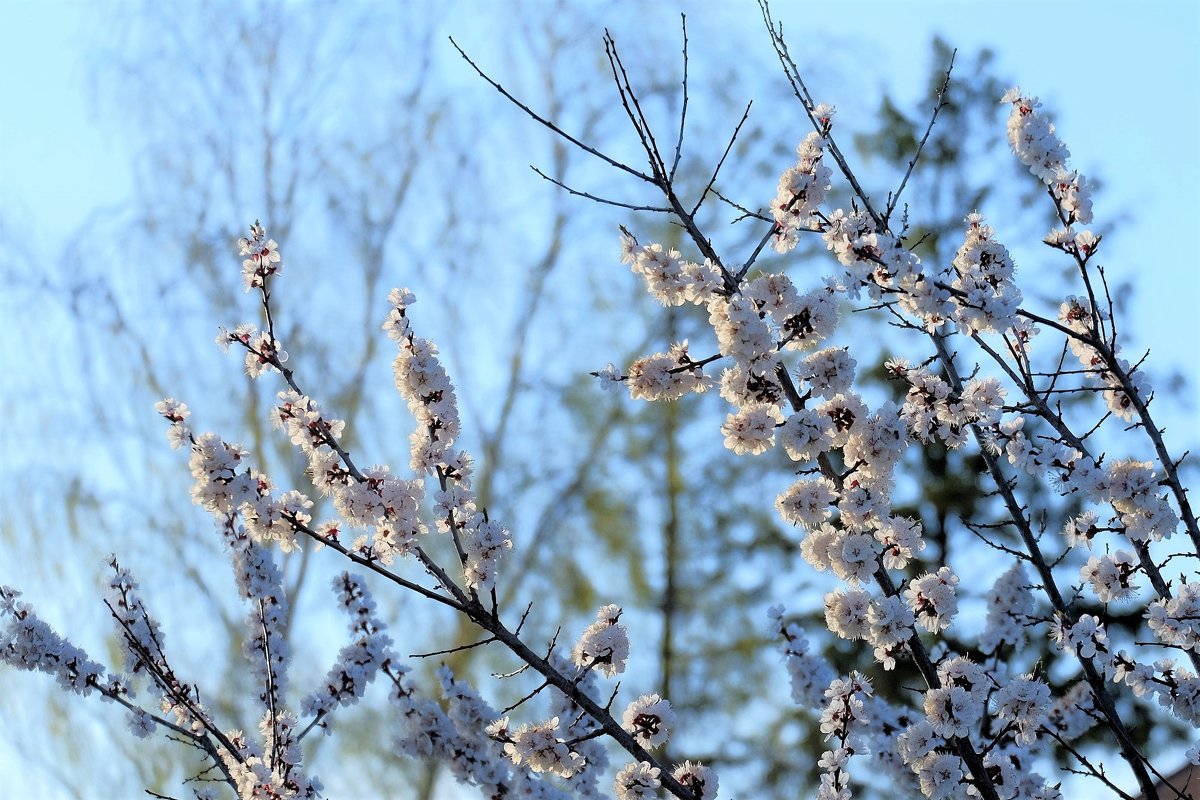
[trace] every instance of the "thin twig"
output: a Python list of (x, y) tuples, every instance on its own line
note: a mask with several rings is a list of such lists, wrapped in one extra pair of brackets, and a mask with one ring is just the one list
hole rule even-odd
[(611, 166), (651, 183), (655, 182), (652, 177), (608, 156), (591, 146), (570, 135), (551, 121), (539, 115), (509, 92), (501, 85), (486, 74), (462, 49), (452, 37), (448, 39), (460, 55), (482, 79), (498, 91), (508, 100), (521, 109), (529, 116), (578, 148), (606, 162)]
[(942, 82), (935, 95), (937, 100), (931, 115), (928, 125), (912, 159), (908, 163), (908, 167), (897, 189), (890, 197), (883, 218), (885, 227), (889, 224), (893, 212), (922, 153), (940, 112), (948, 103), (946, 96), (950, 82), (957, 50), (956, 48), (952, 53)]
[(575, 189), (564, 182), (548, 175), (535, 165), (530, 165), (531, 169), (541, 177), (568, 192), (569, 194), (587, 199), (602, 204), (614, 206), (634, 211), (645, 211), (661, 213), (670, 213), (671, 209), (667, 208), (633, 204), (609, 199), (580, 190)]
[(708, 194), (712, 191), (720, 171), (734, 144), (741, 129), (747, 120), (752, 104), (752, 100), (747, 105), (729, 140), (725, 150), (715, 167), (711, 177), (690, 213), (694, 216), (699, 210)]
[(683, 71), (682, 84), (682, 100), (678, 136), (672, 165), (668, 175), (668, 180), (673, 181), (677, 170), (680, 163), (685, 131), (689, 98), (688, 85), (688, 69), (689, 65), (688, 50), (688, 40), (686, 24), (686, 14), (681, 14), (681, 26), (683, 42), (682, 47)]

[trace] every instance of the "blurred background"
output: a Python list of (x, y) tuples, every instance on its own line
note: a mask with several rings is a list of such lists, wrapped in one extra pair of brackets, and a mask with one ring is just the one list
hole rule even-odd
[[(379, 332), (390, 286), (412, 287), (416, 331), (437, 341), (456, 382), (483, 503), (512, 529), (517, 549), (501, 574), (500, 595), (511, 610), (535, 602), (526, 628), (532, 641), (572, 640), (604, 602), (622, 602), (636, 644), (618, 705), (651, 690), (669, 697), (682, 718), (668, 758), (704, 759), (719, 771), (724, 795), (791, 798), (807, 789), (820, 743), (810, 712), (792, 707), (764, 609), (785, 602), (821, 642), (823, 580), (802, 563), (771, 505), (791, 477), (784, 457), (736, 458), (721, 446), (722, 401), (713, 395), (653, 407), (601, 392), (587, 373), (692, 336), (694, 354), (711, 352), (701, 316), (657, 307), (618, 260), (617, 226), (623, 223), (643, 241), (682, 244), (665, 221), (573, 198), (529, 170), (529, 164), (579, 189), (637, 204), (652, 200), (643, 187), (555, 138), (476, 77), (446, 40), (451, 36), (504, 87), (581, 139), (639, 167), (637, 142), (617, 103), (600, 37), (611, 31), (662, 141), (673, 142), (681, 105), (681, 12), (687, 13), (690, 95), (680, 184), (696, 196), (750, 100), (754, 106), (716, 185), (726, 198), (763, 209), (808, 126), (776, 63), (755, 2), (85, 2), (0, 0), (0, 509), (0, 584), (15, 585), (57, 630), (109, 664), (119, 663), (102, 597), (109, 552), (134, 571), (163, 626), (176, 672), (199, 681), (221, 720), (251, 730), (256, 721), (240, 649), (244, 613), (210, 519), (189, 502), (186, 455), (169, 449), (153, 402), (171, 395), (191, 405), (194, 426), (242, 443), (276, 484), (304, 489), (303, 461), (265, 420), (277, 383), (246, 380), (239, 359), (213, 346), (217, 326), (259, 320), (256, 297), (242, 293), (235, 240), (256, 217), (281, 245), (286, 270), (273, 291), (282, 339), (305, 388), (347, 424), (348, 446), (360, 464), (387, 463), (405, 473), (410, 419), (391, 386), (392, 345)], [(979, 209), (1013, 252), (1028, 304), (1053, 309), (1069, 290), (1069, 266), (1039, 242), (1053, 222), (1046, 198), (1008, 153), (1000, 94), (1014, 83), (1041, 97), (1080, 169), (1098, 184), (1095, 225), (1123, 316), (1126, 352), (1142, 356), (1157, 391), (1154, 409), (1175, 455), (1196, 445), (1198, 313), (1189, 238), (1200, 211), (1200, 9), (1193, 3), (1054, 2), (777, 3), (773, 9), (816, 98), (838, 105), (836, 133), (875, 197), (893, 189), (921, 134), (952, 50), (958, 49), (949, 101), (906, 196), (924, 260), (945, 265), (961, 241), (961, 217)], [(179, 782), (201, 767), (189, 751), (162, 738), (134, 740), (118, 708), (64, 695), (43, 676), (4, 670), (0, 695), (0, 773), (12, 796), (43, 798), (137, 797), (146, 789), (187, 797)], [(473, 797), (438, 767), (391, 756), (389, 722), (381, 688), (342, 716), (333, 737), (307, 741), (309, 766), (333, 797)], [(926, 523), (934, 563), (947, 546), (965, 584), (980, 586), (1008, 565), (984, 565), (958, 518), (989, 512), (969, 454), (910, 452), (905, 510)], [(292, 600), (293, 685), (299, 696), (323, 675), (346, 636), (328, 588), (342, 561), (308, 551), (281, 559)], [(401, 653), (422, 653), (476, 637), (440, 609), (375, 585)], [(850, 346), (868, 380), (891, 354), (923, 356), (879, 320), (852, 314), (835, 343)], [(467, 650), (447, 660), (502, 708), (529, 686), (487, 677), (516, 667), (502, 652)], [(714, 201), (701, 213), (719, 251), (736, 264), (762, 231)], [(1149, 709), (1128, 707), (1148, 748), (1176, 766), (1185, 738)], [(783, 264), (802, 287), (833, 270), (833, 260), (812, 244)], [(982, 592), (964, 602), (965, 632), (981, 627)], [(839, 668), (865, 663), (854, 647), (830, 643)], [(411, 660), (427, 691), (439, 659)], [(1109, 439), (1118, 458), (1142, 454), (1118, 435)], [(1053, 514), (1070, 509), (1043, 489), (1039, 501)]]

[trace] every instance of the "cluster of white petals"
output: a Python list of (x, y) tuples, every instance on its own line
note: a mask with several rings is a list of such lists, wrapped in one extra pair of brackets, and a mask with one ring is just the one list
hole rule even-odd
[(679, 306), (686, 303), (705, 304), (712, 298), (721, 281), (718, 269), (710, 262), (698, 263), (684, 261), (679, 251), (665, 248), (657, 243), (640, 247), (627, 233), (622, 238), (622, 261), (629, 264), (634, 273), (642, 277), (650, 293), (666, 306)]
[(816, 230), (819, 223), (815, 215), (830, 188), (831, 169), (822, 162), (825, 137), (814, 131), (806, 136), (797, 147), (797, 162), (780, 176), (776, 197), (771, 201), (770, 208), (776, 224), (771, 246), (778, 252), (785, 253), (795, 248), (801, 230)]
[(644, 748), (655, 748), (661, 746), (666, 742), (675, 724), (676, 716), (668, 701), (655, 694), (648, 694), (639, 697), (628, 705), (622, 716), (623, 726)]
[(548, 773), (565, 778), (569, 778), (584, 767), (584, 759), (569, 746), (559, 735), (560, 722), (556, 716), (541, 724), (527, 723), (510, 730), (507, 717), (490, 724), (488, 730), (491, 735), (504, 743), (504, 752), (515, 764), (524, 766), (537, 773)]
[(1159, 487), (1158, 478), (1152, 463), (1133, 460), (1117, 460), (1110, 463), (1105, 486), (1107, 499), (1116, 513), (1125, 535), (1134, 542), (1159, 541), (1170, 538), (1179, 524), (1179, 516)]
[(121, 687), (125, 681), (115, 677), (106, 677), (103, 666), (89, 658), (85, 652), (58, 634), (44, 621), (38, 617), (30, 605), (18, 599), (22, 593), (8, 586), (0, 586), (0, 618), (5, 626), (0, 631), (0, 661), (18, 669), (42, 672), (52, 676), (63, 689), (86, 696), (105, 684), (117, 688)]
[(624, 672), (630, 649), (627, 631), (618, 621), (622, 611), (620, 607), (611, 603), (599, 609), (595, 622), (588, 626), (582, 634), (572, 650), (572, 660), (575, 665), (586, 670), (594, 669), (609, 678)]
[(281, 257), (276, 240), (268, 239), (265, 228), (256, 220), (250, 227), (250, 236), (238, 239), (239, 256), (245, 257), (242, 263), (244, 288), (246, 292), (256, 288), (262, 288), (269, 277), (279, 274), (282, 270)]
[(782, 413), (777, 405), (763, 404), (745, 406), (729, 414), (721, 428), (726, 447), (739, 455), (745, 454), (756, 455), (770, 449), (775, 444), (775, 428), (782, 423)]
[(885, 670), (895, 669), (896, 657), (912, 634), (915, 623), (915, 615), (901, 597), (894, 595), (878, 598), (872, 601), (868, 614), (869, 627), (866, 639), (873, 645), (875, 658), (882, 664)]
[(1067, 167), (1068, 149), (1055, 132), (1055, 126), (1038, 110), (1041, 105), (1037, 97), (1025, 95), (1017, 86), (1006, 92), (1000, 103), (1013, 105), (1007, 125), (1009, 143), (1020, 161), (1028, 167), (1030, 172), (1050, 187), (1070, 221), (1088, 224), (1092, 219), (1091, 189), (1085, 178)]
[(1026, 626), (1032, 619), (1034, 600), (1023, 565), (1018, 561), (997, 579), (987, 596), (988, 607), (985, 627), (979, 638), (979, 650), (985, 654), (991, 654), (1004, 645), (1019, 647), (1026, 642)]
[(1098, 616), (1083, 614), (1071, 625), (1060, 616), (1051, 623), (1051, 637), (1055, 644), (1062, 649), (1071, 651), (1084, 659), (1095, 658), (1098, 654), (1102, 656), (1107, 655), (1109, 651), (1106, 627)]
[(774, 628), (782, 643), (783, 658), (790, 677), (792, 700), (802, 707), (814, 708), (822, 703), (825, 690), (834, 677), (832, 666), (820, 655), (811, 651), (810, 644), (797, 622), (784, 621), (784, 608), (775, 605), (768, 612)]
[(626, 381), (632, 398), (656, 401), (677, 399), (691, 392), (702, 393), (714, 385), (714, 379), (703, 372), (703, 368), (691, 359), (688, 353), (688, 343), (686, 340), (672, 346), (668, 353), (658, 353), (638, 359), (630, 366), (626, 377), (613, 379)]
[(1013, 680), (995, 692), (992, 698), (997, 718), (1014, 726), (1013, 740), (1018, 744), (1030, 744), (1036, 739), (1039, 729), (1047, 717), (1050, 705), (1050, 687), (1042, 680), (1029, 673)]
[(155, 404), (155, 411), (173, 424), (168, 428), (167, 437), (172, 449), (178, 449), (191, 441), (191, 430), (185, 423), (191, 415), (186, 403), (179, 402), (173, 398), (166, 398)]
[(1156, 600), (1149, 605), (1146, 616), (1148, 625), (1163, 644), (1180, 647), (1185, 650), (1200, 651), (1200, 583), (1188, 582), (1181, 586), (1173, 598)]
[(660, 778), (661, 770), (647, 762), (631, 762), (620, 769), (614, 778), (614, 791), (616, 800), (650, 800), (658, 797), (658, 791), (661, 785)]
[(848, 785), (849, 775), (846, 770), (850, 756), (857, 750), (857, 730), (865, 727), (872, 721), (866, 705), (872, 694), (872, 687), (866, 677), (857, 672), (852, 672), (846, 679), (834, 678), (824, 692), (826, 704), (820, 718), (820, 728), (827, 742), (832, 739), (832, 748), (823, 753), (818, 763), (822, 771), (817, 796), (820, 800), (847, 800), (850, 796)]
[[(413, 335), (406, 311), (417, 300), (409, 289), (393, 289), (388, 296), (392, 306), (384, 327), (399, 344), (399, 352), (392, 364), (396, 386), (418, 424), (410, 438), (411, 466), (416, 473), (435, 476), (441, 485), (435, 496), (438, 530), (454, 534), (464, 556), (463, 573), (466, 584), (475, 591), (492, 588), (503, 556), (513, 547), (509, 530), (477, 507), (471, 483), (473, 460), (468, 453), (452, 449), (462, 429), (454, 386), (440, 361), (435, 343)], [(382, 540), (391, 550), (404, 555), (411, 551), (416, 537), (426, 532), (418, 516), (421, 493), (420, 481), (391, 484), (402, 490), (398, 506), (382, 506), (393, 513), (377, 520), (376, 546)]]
[(949, 626), (958, 609), (956, 588), (960, 580), (949, 566), (941, 566), (936, 573), (922, 575), (912, 580), (904, 590), (904, 596), (913, 612), (919, 625), (930, 631), (943, 631)]
[(687, 789), (691, 791), (696, 800), (716, 800), (719, 786), (718, 777), (712, 769), (698, 762), (685, 761), (672, 771), (672, 777)]
[(973, 213), (966, 217), (967, 227), (966, 236), (953, 261), (954, 278), (950, 286), (955, 290), (953, 298), (956, 309), (955, 322), (963, 333), (1005, 332), (1018, 325), (1017, 313), (1023, 298), (1014, 280), (1014, 266), (1007, 248), (995, 239), (995, 231), (985, 223), (981, 215)]
[(870, 614), (872, 599), (870, 592), (862, 588), (839, 589), (825, 595), (825, 616), (827, 628), (840, 637), (853, 640), (866, 638), (870, 629)]
[(1115, 416), (1127, 421), (1132, 420), (1137, 409), (1133, 397), (1148, 397), (1150, 386), (1145, 374), (1137, 369), (1121, 356), (1119, 347), (1100, 346), (1095, 343), (1102, 335), (1102, 327), (1108, 315), (1092, 305), (1089, 300), (1069, 295), (1059, 307), (1058, 321), (1077, 335), (1068, 339), (1068, 346), (1083, 368), (1087, 384), (1101, 387), (1107, 407)]
[(1080, 579), (1088, 584), (1098, 599), (1103, 603), (1124, 600), (1137, 594), (1138, 586), (1133, 582), (1140, 568), (1136, 557), (1133, 553), (1123, 550), (1117, 552), (1091, 556), (1088, 561), (1080, 570)]
[(364, 695), (367, 685), (373, 681), (384, 664), (395, 657), (391, 650), (392, 640), (383, 633), (385, 626), (375, 613), (376, 606), (361, 577), (344, 572), (335, 578), (333, 584), (340, 608), (350, 619), (350, 632), (355, 639), (339, 651), (336, 661), (327, 672), (320, 689), (308, 695), (302, 703), (302, 713), (316, 717), (324, 724), (324, 718), (336, 708), (355, 704)]

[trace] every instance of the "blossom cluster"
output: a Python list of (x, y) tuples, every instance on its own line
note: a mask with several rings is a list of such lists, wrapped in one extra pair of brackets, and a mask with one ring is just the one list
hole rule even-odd
[(391, 651), (392, 639), (383, 633), (384, 626), (375, 613), (375, 603), (368, 593), (361, 577), (344, 572), (335, 578), (334, 587), (340, 608), (351, 618), (350, 633), (356, 639), (341, 649), (336, 660), (327, 673), (320, 690), (312, 693), (302, 701), (302, 713), (317, 720), (319, 725), (328, 726), (326, 718), (336, 707), (352, 705), (362, 698), (368, 685), (396, 657)]
[[(1063, 524), (1064, 543), (1090, 548), (1099, 535), (1111, 530), (1134, 546), (1090, 554), (1077, 579), (1102, 605), (1136, 598), (1146, 575), (1159, 595), (1147, 608), (1147, 625), (1161, 644), (1188, 650), (1197, 669), (1196, 583), (1171, 590), (1146, 546), (1169, 538), (1182, 520), (1169, 498), (1175, 464), (1165, 462), (1166, 481), (1151, 462), (1095, 456), (1050, 399), (1054, 393), (1100, 388), (1110, 414), (1128, 422), (1144, 415), (1149, 388), (1141, 372), (1122, 358), (1111, 323), (1111, 310), (1098, 302), (1088, 265), (1102, 237), (1071, 227), (1092, 222), (1091, 186), (1067, 165), (1069, 153), (1033, 99), (1013, 90), (1001, 101), (1014, 105), (1007, 129), (1014, 153), (1047, 187), (1061, 225), (1045, 241), (1075, 259), (1088, 297), (1067, 297), (1055, 319), (1026, 311), (1012, 256), (979, 212), (967, 215), (964, 241), (947, 269), (927, 268), (863, 195), (855, 209), (822, 209), (831, 174), (822, 159), (832, 140), (831, 109), (822, 106), (820, 129), (800, 142), (798, 163), (784, 172), (771, 207), (773, 247), (782, 254), (795, 249), (801, 229), (818, 232), (843, 269), (806, 292), (782, 272), (725, 273), (720, 292), (709, 268), (700, 292), (689, 282), (686, 256), (670, 250), (671, 271), (647, 269), (663, 249), (623, 237), (623, 250), (665, 305), (693, 303), (707, 308), (718, 355), (695, 363), (682, 348), (640, 360), (623, 377), (611, 366), (599, 375), (609, 384), (626, 380), (635, 399), (674, 400), (715, 383), (695, 366), (724, 360), (719, 393), (734, 407), (720, 427), (726, 447), (738, 454), (760, 455), (780, 444), (801, 475), (775, 501), (781, 518), (803, 531), (798, 550), (806, 562), (848, 584), (824, 595), (825, 627), (839, 638), (865, 641), (886, 671), (911, 658), (927, 682), (918, 716), (888, 708), (879, 718), (905, 717), (869, 747), (879, 758), (910, 771), (925, 797), (1055, 797), (1058, 791), (1029, 768), (1052, 743), (1068, 743), (1101, 719), (1122, 743), (1128, 737), (1103, 680), (1126, 684), (1137, 698), (1152, 696), (1184, 722), (1196, 719), (1195, 671), (1161, 659), (1149, 667), (1109, 643), (1103, 620), (1063, 599), (1053, 565), (1047, 563), (1001, 460), (1030, 476), (1049, 477), (1054, 488), (1085, 506)], [(1016, 529), (1027, 531), (1024, 553), (988, 542), (1021, 558), (992, 587), (979, 653), (1017, 652), (1048, 617), (1037, 605), (1023, 561), (1034, 564), (1052, 609), (1050, 639), (1077, 660), (1087, 679), (1055, 700), (1048, 682), (1033, 671), (1011, 676), (999, 663), (987, 668), (967, 654), (926, 646), (919, 633), (945, 634), (959, 613), (958, 576), (948, 562), (896, 582), (927, 547), (920, 522), (892, 513), (895, 468), (909, 445), (935, 442), (954, 449), (978, 444)], [(778, 617), (796, 702), (823, 710), (821, 731), (840, 740), (821, 760), (821, 797), (847, 798), (849, 757), (868, 748), (852, 742), (850, 720), (871, 728), (857, 678), (835, 676), (798, 631)], [(847, 349), (827, 344), (836, 331), (838, 303), (865, 295), (909, 328), (927, 333), (936, 355), (915, 367), (901, 357), (886, 362), (886, 373), (906, 386), (903, 403), (871, 406), (856, 389), (856, 362)], [(1047, 373), (1050, 388), (1039, 389), (1034, 337), (1053, 327), (1084, 368), (1076, 388), (1062, 367)], [(964, 379), (944, 341), (955, 334), (974, 341), (1001, 366), (1001, 376), (974, 373)], [(798, 362), (787, 357), (788, 350), (808, 351)], [(1113, 509), (1106, 523), (1098, 510)], [(1103, 776), (1083, 761), (1087, 774)]]
[(108, 675), (101, 664), (89, 658), (86, 652), (69, 642), (38, 616), (29, 604), (19, 599), (21, 593), (12, 587), (4, 586), (0, 588), (0, 616), (4, 621), (4, 628), (0, 635), (0, 658), (8, 665), (22, 670), (42, 672), (52, 676), (63, 689), (82, 695), (88, 695), (103, 686), (111, 690), (112, 694), (122, 694), (127, 681), (119, 676)]
[[(389, 337), (398, 342), (400, 350), (393, 362), (395, 386), (418, 424), (410, 438), (411, 466), (416, 473), (435, 478), (440, 488), (435, 492), (437, 530), (451, 533), (464, 556), (462, 567), (467, 585), (475, 591), (493, 587), (500, 559), (513, 546), (509, 531), (478, 508), (471, 482), (473, 459), (466, 451), (452, 449), (461, 429), (455, 390), (438, 357), (438, 349), (432, 342), (414, 335), (406, 315), (409, 307), (417, 300), (409, 289), (395, 289), (388, 295), (391, 309), (383, 326)], [(415, 516), (410, 524), (401, 525), (399, 537), (408, 543), (412, 531), (421, 532)], [(414, 512), (419, 501), (414, 492)]]
[(1039, 111), (1041, 104), (1037, 97), (1025, 95), (1017, 86), (1005, 93), (1000, 102), (1014, 106), (1007, 123), (1008, 139), (1017, 158), (1029, 168), (1030, 172), (1046, 184), (1068, 217), (1067, 221), (1088, 224), (1092, 221), (1091, 188), (1085, 178), (1067, 167), (1069, 149), (1056, 134), (1054, 125)]
[[(776, 225), (772, 245), (777, 252), (785, 253), (795, 248), (799, 238), (799, 232), (804, 229), (813, 230), (819, 225), (817, 213), (829, 189), (832, 170), (822, 162), (825, 141), (819, 133), (814, 132), (807, 135), (797, 147), (797, 163), (781, 175), (776, 196), (770, 206)], [(831, 106), (818, 110), (824, 112), (826, 126), (833, 112)]]
[(250, 227), (250, 236), (238, 239), (239, 256), (245, 257), (242, 263), (244, 286), (245, 291), (264, 287), (269, 278), (282, 272), (283, 268), (277, 242), (267, 237), (265, 229), (257, 219)]
[(598, 610), (596, 620), (586, 628), (572, 650), (572, 660), (576, 666), (586, 670), (594, 670), (607, 677), (612, 677), (624, 672), (630, 651), (630, 645), (626, 628), (618, 622), (622, 611), (621, 607), (611, 603)]

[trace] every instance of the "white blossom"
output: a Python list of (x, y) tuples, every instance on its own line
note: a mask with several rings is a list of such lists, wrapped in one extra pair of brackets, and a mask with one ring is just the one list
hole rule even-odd
[(620, 769), (614, 780), (614, 792), (617, 800), (648, 800), (656, 797), (661, 784), (659, 778), (660, 770), (646, 762), (631, 762)]
[(585, 630), (572, 650), (572, 659), (576, 666), (586, 669), (595, 669), (608, 678), (624, 672), (630, 646), (625, 627), (617, 622), (623, 610), (618, 605), (606, 605), (598, 611), (596, 620)]
[(622, 717), (622, 726), (633, 735), (643, 747), (657, 748), (666, 742), (674, 726), (676, 716), (668, 701), (655, 694), (641, 696), (627, 706)]
[(919, 625), (930, 631), (940, 631), (948, 627), (958, 608), (956, 590), (959, 579), (949, 567), (943, 566), (935, 574), (925, 574), (911, 581), (904, 591), (904, 596), (913, 612)]

